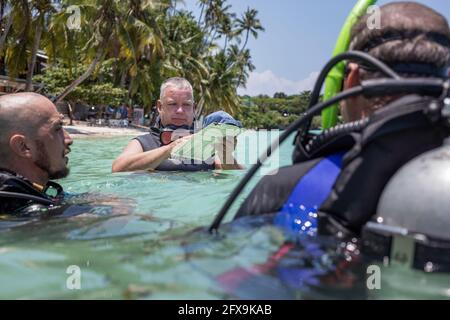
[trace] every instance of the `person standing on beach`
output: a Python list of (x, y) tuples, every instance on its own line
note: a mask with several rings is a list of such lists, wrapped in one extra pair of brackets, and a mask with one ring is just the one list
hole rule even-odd
[(128, 109), (126, 104), (122, 104), (118, 111), (120, 114), (120, 119), (123, 120), (129, 119), (128, 118)]

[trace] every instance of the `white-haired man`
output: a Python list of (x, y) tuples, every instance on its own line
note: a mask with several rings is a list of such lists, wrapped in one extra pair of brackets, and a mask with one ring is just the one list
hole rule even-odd
[[(190, 138), (190, 135), (170, 142), (166, 144), (161, 137), (161, 132), (165, 129), (180, 129), (193, 130), (195, 105), (194, 100), (193, 89), (191, 85), (186, 79), (178, 77), (168, 79), (162, 83), (160, 91), (160, 98), (157, 102), (157, 110), (159, 114), (159, 119), (155, 126), (150, 128), (150, 133), (132, 139), (123, 151), (113, 163), (112, 170), (114, 172), (149, 170), (172, 171), (198, 171), (216, 169), (239, 169), (241, 168), (232, 157), (227, 155), (225, 159), (233, 159), (233, 163), (228, 164), (220, 159), (224, 157), (216, 157), (211, 163), (201, 162), (203, 163), (182, 162), (170, 159), (171, 153), (176, 146)], [(228, 153), (234, 150), (227, 150)]]

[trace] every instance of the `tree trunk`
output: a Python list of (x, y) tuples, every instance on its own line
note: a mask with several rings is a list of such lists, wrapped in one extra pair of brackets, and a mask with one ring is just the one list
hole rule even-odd
[(241, 55), (244, 50), (247, 44), (249, 37), (249, 30), (247, 30), (246, 37), (244, 44), (240, 51), (240, 53)]
[(131, 92), (134, 79), (134, 77), (130, 77), (130, 81), (128, 85), (128, 96), (131, 96)]
[[(242, 66), (242, 69), (238, 79), (237, 85), (237, 89), (242, 83), (243, 74), (245, 66)], [(246, 39), (243, 46), (240, 51), (239, 56), (241, 56), (247, 44), (249, 37), (249, 30), (247, 30)]]
[(125, 88), (128, 72), (128, 70), (126, 69), (122, 72), (120, 80), (120, 84), (119, 84), (121, 88)]
[(71, 102), (67, 102), (68, 106), (68, 113), (70, 120), (70, 121), (69, 125), (72, 126), (73, 124), (73, 109), (70, 103)]
[(101, 59), (102, 56), (107, 43), (108, 43), (109, 39), (109, 34), (108, 36), (104, 38), (102, 42), (97, 51), (96, 55), (86, 71), (78, 78), (72, 82), (69, 86), (67, 86), (64, 90), (57, 98), (55, 102), (55, 104), (61, 101), (80, 84), (90, 76)]
[(38, 19), (37, 18), (37, 23), (34, 40), (29, 63), (27, 72), (26, 81), (25, 91), (33, 91), (32, 79), (36, 62), (37, 53), (38, 51), (41, 39), (42, 31), (43, 31), (44, 15), (43, 13), (40, 13)]
[(197, 110), (196, 108), (195, 114), (195, 118), (198, 119), (199, 119), (203, 111), (204, 107), (204, 103), (202, 103), (201, 108), (200, 106)]
[(198, 21), (198, 25), (200, 28), (201, 22), (201, 20), (202, 18), (205, 5), (204, 2), (203, 4), (202, 2), (200, 15)]
[(8, 17), (8, 19), (4, 30), (0, 38), (0, 52), (2, 51), (6, 40), (6, 38), (12, 25), (13, 19), (11, 12)]
[(213, 35), (212, 33), (212, 37), (210, 43), (211, 44), (213, 44), (215, 38), (217, 33), (217, 29), (215, 29)]
[(176, 13), (176, 7), (177, 3), (175, 0), (174, 3), (172, 12), (172, 16), (174, 16)]

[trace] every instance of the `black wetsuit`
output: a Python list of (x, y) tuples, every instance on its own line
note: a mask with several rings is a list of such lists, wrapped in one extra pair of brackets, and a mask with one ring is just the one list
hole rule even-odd
[[(40, 209), (53, 207), (61, 201), (64, 193), (62, 188), (59, 184), (50, 181), (44, 189), (43, 192), (38, 191), (26, 178), (6, 169), (0, 169), (0, 214), (23, 215), (39, 211)], [(50, 196), (44, 192), (49, 188), (55, 189), (55, 196)]]
[(445, 138), (449, 136), (448, 128), (427, 111), (433, 100), (425, 97), (410, 95), (397, 100), (375, 112), (362, 126), (356, 125), (356, 130), (350, 125), (348, 130), (332, 129), (316, 139), (323, 139), (314, 145), (307, 155), (294, 154), (294, 158), (298, 163), (279, 169), (275, 175), (264, 176), (240, 207), (236, 217), (279, 212), (301, 179), (324, 158), (338, 152), (345, 152), (341, 169), (327, 198), (319, 207), (319, 219), (324, 216), (331, 219), (339, 225), (353, 232), (359, 232), (361, 227), (375, 214), (379, 198), (387, 182), (406, 162), (427, 151), (441, 146)]
[[(156, 169), (160, 171), (202, 171), (211, 170), (215, 169), (214, 160), (212, 159), (208, 159), (211, 161), (199, 163), (194, 163), (194, 161), (190, 159), (180, 160), (170, 159), (162, 161)], [(160, 126), (155, 126), (150, 129), (150, 133), (134, 138), (140, 143), (142, 147), (144, 152), (156, 149), (162, 146), (160, 139)]]

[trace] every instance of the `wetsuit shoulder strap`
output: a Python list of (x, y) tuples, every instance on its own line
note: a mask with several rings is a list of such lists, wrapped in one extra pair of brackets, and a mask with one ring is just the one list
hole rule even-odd
[[(197, 163), (193, 163), (193, 160), (187, 159), (183, 162), (178, 160), (172, 159), (166, 159), (160, 163), (156, 170), (161, 171), (186, 171), (190, 172), (197, 171), (204, 171), (211, 170), (215, 169), (214, 160), (205, 162)], [(141, 145), (144, 152), (156, 149), (162, 146), (159, 136), (160, 130), (158, 127), (152, 127), (149, 134), (139, 136), (133, 139), (138, 141)]]
[(161, 143), (159, 139), (159, 130), (158, 128), (154, 128), (152, 127), (150, 131), (150, 133), (133, 138), (138, 141), (141, 145), (142, 147), (144, 152), (152, 150), (160, 147)]
[(337, 178), (341, 171), (343, 157), (346, 152), (341, 152), (329, 156), (323, 159), (312, 168), (302, 177), (294, 188), (289, 197), (275, 217), (275, 224), (281, 227), (290, 234), (309, 234), (314, 235), (317, 231), (317, 212), (321, 205), (327, 198)]
[[(44, 193), (37, 191), (29, 181), (23, 177), (11, 171), (4, 169), (0, 169), (0, 213), (16, 214), (17, 210), (21, 210), (29, 206), (34, 204), (53, 205), (54, 203), (53, 199), (48, 196)], [(52, 187), (59, 186), (58, 190), (62, 190), (62, 187), (54, 183)]]

